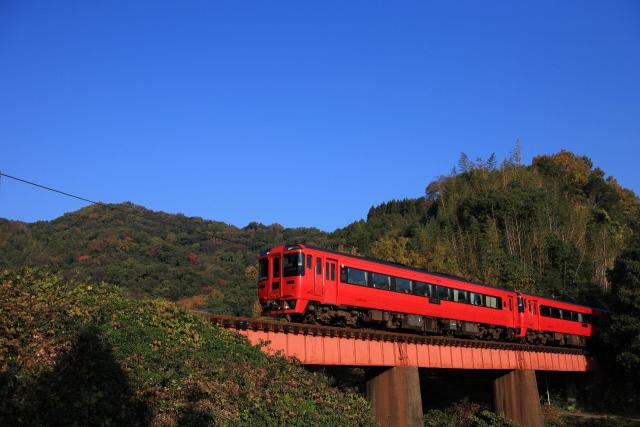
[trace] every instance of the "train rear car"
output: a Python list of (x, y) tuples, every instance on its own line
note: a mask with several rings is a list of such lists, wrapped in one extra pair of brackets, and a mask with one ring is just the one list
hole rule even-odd
[(593, 336), (595, 332), (595, 320), (606, 313), (604, 311), (572, 303), (536, 296), (523, 294), (518, 296), (518, 310), (527, 341), (542, 344), (552, 343), (561, 345), (582, 346), (586, 345), (587, 338)]

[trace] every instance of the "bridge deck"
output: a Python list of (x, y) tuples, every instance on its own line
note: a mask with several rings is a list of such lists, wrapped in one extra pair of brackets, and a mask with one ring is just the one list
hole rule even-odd
[(271, 354), (278, 353), (297, 359), (303, 364), (318, 365), (381, 366), (413, 366), (429, 368), (468, 369), (522, 369), (583, 372), (595, 369), (595, 362), (585, 351), (578, 349), (496, 342), (389, 332), (288, 323), (270, 320), (221, 316), (200, 313), (203, 317), (222, 327), (233, 329), (246, 336), (253, 345), (263, 345), (263, 351)]

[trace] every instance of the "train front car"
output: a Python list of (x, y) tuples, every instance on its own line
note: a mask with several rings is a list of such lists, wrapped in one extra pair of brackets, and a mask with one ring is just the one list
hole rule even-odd
[(258, 295), (262, 310), (262, 314), (268, 316), (295, 316), (305, 312), (306, 302), (301, 299), (305, 282), (305, 259), (302, 245), (282, 245), (273, 248), (260, 255), (259, 262)]

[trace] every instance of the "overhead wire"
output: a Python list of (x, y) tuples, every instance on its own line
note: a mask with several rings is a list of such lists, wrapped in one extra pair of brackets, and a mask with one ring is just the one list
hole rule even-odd
[[(122, 212), (150, 221), (162, 222), (165, 225), (177, 226), (178, 224), (168, 221), (166, 221), (159, 217), (150, 217), (138, 212), (115, 205), (93, 200), (64, 191), (57, 189), (25, 179), (0, 172), (0, 178), (3, 177), (7, 178), (26, 184), (72, 198), (103, 207)], [(248, 243), (233, 239), (221, 236), (211, 232), (206, 232), (195, 229), (191, 231), (206, 237), (244, 246), (252, 250), (256, 250), (256, 248), (251, 247)]]

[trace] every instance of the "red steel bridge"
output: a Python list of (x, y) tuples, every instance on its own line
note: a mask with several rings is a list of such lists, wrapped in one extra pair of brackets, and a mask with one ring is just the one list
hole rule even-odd
[(596, 369), (595, 361), (586, 351), (579, 349), (529, 345), (435, 336), (423, 336), (414, 334), (291, 323), (274, 320), (222, 316), (198, 313), (209, 321), (221, 327), (234, 330), (243, 335), (254, 345), (261, 345), (263, 351), (298, 360), (302, 365), (339, 365), (377, 368), (386, 367), (367, 382), (367, 396), (371, 402), (376, 417), (381, 424), (391, 426), (422, 425), (422, 406), (418, 368), (489, 370), (497, 372), (493, 384), (494, 400), (497, 411), (525, 426), (543, 426), (535, 371), (587, 372)]

